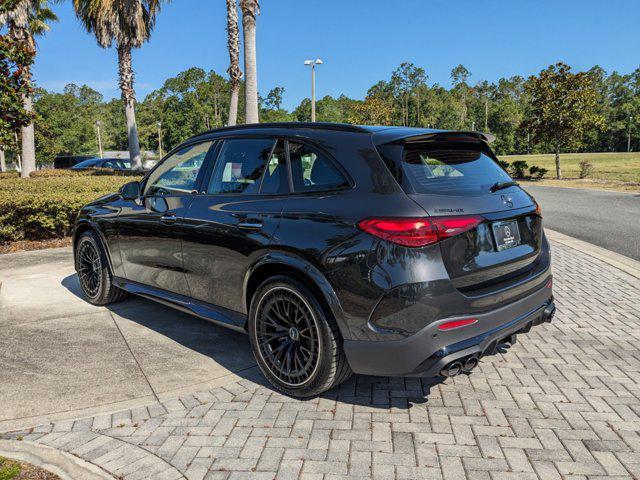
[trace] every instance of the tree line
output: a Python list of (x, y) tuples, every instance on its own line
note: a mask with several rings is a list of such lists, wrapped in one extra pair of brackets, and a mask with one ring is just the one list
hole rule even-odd
[[(552, 65), (535, 76), (502, 78), (495, 82), (482, 81), (469, 85), (470, 72), (462, 65), (452, 69), (452, 88), (429, 84), (424, 69), (404, 62), (385, 79), (374, 84), (362, 100), (327, 95), (317, 101), (317, 121), (411, 126), (455, 130), (480, 130), (489, 132), (496, 136), (494, 148), (498, 154), (557, 153), (568, 151), (627, 151), (630, 131), (632, 149), (640, 148), (633, 118), (640, 119), (640, 68), (628, 74), (608, 73), (596, 66), (585, 72), (574, 73), (564, 64)], [(230, 124), (231, 103), (236, 102), (236, 122), (245, 123), (245, 81), (238, 79), (236, 85), (228, 76), (194, 67), (166, 80), (160, 88), (150, 93), (137, 106), (140, 144), (143, 150), (157, 150), (159, 139), (157, 123), (161, 122), (162, 139), (165, 152), (196, 133)], [(34, 95), (34, 105), (38, 118), (35, 131), (38, 162), (49, 163), (56, 154), (97, 153), (96, 122), (100, 122), (103, 145), (106, 150), (127, 150), (128, 138), (122, 99), (105, 100), (102, 95), (89, 87), (70, 84), (60, 94), (36, 88)], [(259, 98), (259, 117), (262, 122), (309, 121), (312, 102), (307, 98), (292, 110), (283, 109), (284, 87), (275, 87)]]

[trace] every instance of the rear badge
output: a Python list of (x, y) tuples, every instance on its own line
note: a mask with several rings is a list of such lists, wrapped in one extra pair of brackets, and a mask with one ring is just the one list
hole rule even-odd
[(512, 198), (506, 195), (501, 195), (502, 202), (508, 207), (511, 208), (513, 208), (513, 203)]

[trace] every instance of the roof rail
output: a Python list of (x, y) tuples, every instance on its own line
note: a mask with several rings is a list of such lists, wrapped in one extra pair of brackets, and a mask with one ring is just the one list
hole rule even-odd
[(326, 122), (272, 122), (270, 123), (263, 123), (245, 124), (233, 126), (227, 126), (209, 130), (201, 133), (200, 135), (205, 134), (228, 131), (239, 130), (244, 130), (270, 128), (302, 128), (326, 130), (338, 130), (351, 132), (370, 133), (366, 128), (350, 124)]

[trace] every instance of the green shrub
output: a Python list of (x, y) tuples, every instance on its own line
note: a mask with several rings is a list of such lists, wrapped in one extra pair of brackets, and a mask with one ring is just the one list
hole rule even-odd
[(540, 167), (534, 165), (529, 168), (529, 173), (531, 177), (539, 180), (543, 178), (546, 173), (548, 173), (548, 169)]
[(528, 166), (527, 162), (523, 160), (517, 160), (512, 162), (510, 166), (510, 171), (511, 175), (515, 178), (521, 179), (525, 177)]
[(506, 161), (502, 160), (498, 160), (498, 164), (505, 170), (508, 171), (510, 166), (510, 163)]
[(579, 163), (579, 177), (580, 179), (584, 179), (588, 177), (593, 171), (595, 167), (593, 163), (588, 160), (581, 160)]
[(0, 180), (9, 179), (14, 179), (19, 177), (19, 173), (16, 171), (13, 171), (9, 172), (0, 172)]
[(0, 244), (18, 240), (36, 240), (66, 236), (70, 234), (79, 209), (85, 204), (102, 196), (116, 191), (131, 178), (123, 176), (109, 175), (94, 175), (78, 173), (52, 177), (50, 174), (36, 175), (29, 179), (5, 179), (0, 182)]
[(29, 176), (32, 178), (59, 177), (70, 177), (89, 176), (93, 174), (93, 170), (82, 170), (60, 169), (42, 169), (31, 172)]

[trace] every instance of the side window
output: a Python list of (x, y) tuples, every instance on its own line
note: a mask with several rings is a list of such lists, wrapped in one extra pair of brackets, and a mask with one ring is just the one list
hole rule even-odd
[(190, 193), (194, 191), (196, 187), (198, 174), (204, 162), (207, 153), (212, 143), (213, 142), (204, 142), (183, 148), (164, 160), (160, 166), (154, 170), (147, 180), (144, 195), (170, 195)]
[(118, 162), (115, 160), (110, 160), (103, 163), (102, 168), (119, 168)]
[(333, 162), (320, 153), (301, 143), (289, 141), (289, 152), (291, 167), (293, 185), (296, 192), (314, 191), (320, 191), (338, 188), (348, 185), (348, 181), (333, 163)]
[(260, 180), (270, 157), (274, 144), (274, 140), (268, 139), (226, 139), (218, 156), (208, 188), (208, 193), (212, 194), (225, 193), (234, 193), (257, 194), (260, 187)]
[(274, 148), (265, 171), (261, 186), (260, 193), (267, 194), (274, 194), (289, 193), (289, 188), (288, 175), (287, 168), (285, 148), (283, 140), (278, 140)]

